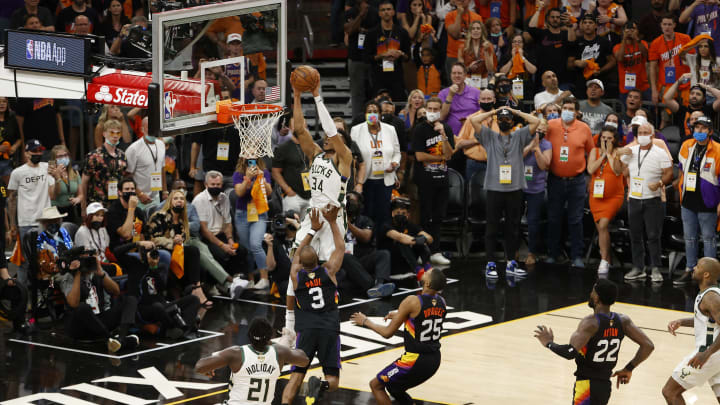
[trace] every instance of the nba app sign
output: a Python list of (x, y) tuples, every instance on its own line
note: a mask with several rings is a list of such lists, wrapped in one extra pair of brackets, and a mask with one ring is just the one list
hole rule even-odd
[(31, 60), (45, 61), (47, 62), (54, 63), (58, 66), (65, 66), (67, 51), (65, 47), (59, 46), (55, 43), (48, 41), (39, 41), (31, 39), (26, 39), (26, 59)]
[(27, 32), (7, 30), (7, 38), (5, 60), (6, 67), (21, 70), (28, 70), (76, 75), (87, 75), (90, 71), (89, 51), (91, 47), (91, 39), (86, 37), (64, 34)]

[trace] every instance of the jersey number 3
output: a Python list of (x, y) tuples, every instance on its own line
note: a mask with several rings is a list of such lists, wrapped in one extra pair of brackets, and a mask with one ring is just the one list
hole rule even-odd
[(314, 309), (320, 309), (324, 308), (325, 304), (323, 297), (322, 287), (313, 287), (308, 290), (309, 295), (312, 297), (312, 301), (311, 306)]
[[(269, 379), (251, 378), (250, 381), (250, 387), (249, 387), (247, 400), (257, 402), (266, 402), (267, 400), (269, 388)], [(260, 399), (259, 395), (262, 391), (263, 381), (265, 386), (264, 390), (263, 399)]]
[(616, 355), (619, 349), (620, 345), (620, 339), (614, 339), (610, 340), (602, 340), (598, 341), (598, 348), (594, 355), (593, 362), (599, 363), (606, 362), (613, 362), (617, 361)]
[[(442, 328), (442, 318), (437, 318), (435, 319), (428, 319), (423, 321), (421, 325), (423, 329), (420, 335), (420, 342), (426, 342), (432, 340), (439, 340), (441, 334)], [(432, 335), (429, 334), (432, 332)]]

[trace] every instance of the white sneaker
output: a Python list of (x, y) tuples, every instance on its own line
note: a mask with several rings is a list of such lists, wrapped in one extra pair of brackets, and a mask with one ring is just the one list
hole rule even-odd
[(651, 271), (651, 281), (654, 282), (662, 282), (664, 281), (663, 277), (661, 273), (657, 267), (653, 267)]
[(279, 343), (292, 349), (293, 348), (295, 347), (296, 334), (295, 331), (293, 331), (289, 329), (284, 327), (282, 330), (282, 335), (279, 341)]
[(248, 288), (249, 282), (239, 277), (235, 277), (230, 287), (230, 293), (231, 299), (235, 299), (240, 297), (245, 289)]
[(254, 280), (250, 280), (245, 288), (249, 290), (251, 289), (255, 289), (255, 284)]
[(267, 279), (261, 279), (256, 283), (255, 283), (253, 288), (257, 290), (261, 290), (268, 289), (270, 285), (269, 280)]
[(607, 275), (609, 271), (609, 262), (605, 261), (606, 260), (601, 260), (600, 264), (598, 268), (597, 273), (600, 275)]
[(448, 265), (451, 263), (450, 260), (445, 257), (442, 253), (439, 252), (432, 255), (431, 254), (430, 260), (432, 264), (439, 265)]

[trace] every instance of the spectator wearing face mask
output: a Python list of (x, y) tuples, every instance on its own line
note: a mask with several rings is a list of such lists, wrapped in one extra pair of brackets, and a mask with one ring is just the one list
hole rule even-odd
[(547, 139), (552, 145), (553, 153), (548, 181), (548, 258), (545, 262), (554, 263), (560, 258), (562, 251), (561, 234), (563, 227), (562, 222), (564, 215), (567, 215), (568, 232), (571, 245), (570, 257), (573, 267), (584, 268), (584, 263), (582, 257), (584, 251), (583, 240), (583, 228), (582, 221), (586, 195), (585, 172), (587, 164), (587, 156), (594, 146), (589, 126), (576, 118), (579, 111), (579, 102), (573, 97), (568, 97), (562, 101), (561, 119), (550, 120), (548, 124)]
[[(417, 125), (413, 134), (412, 147), (415, 158), (414, 181), (417, 185), (421, 211), (421, 226), (433, 235), (439, 235), (442, 221), (447, 211), (449, 188), (447, 161), (451, 158), (454, 150), (455, 144), (450, 127), (439, 120), (440, 111), (442, 104), (441, 98), (435, 97), (428, 100), (427, 105), (426, 120)], [(437, 236), (430, 246), (432, 254), (431, 259), (432, 263), (446, 265), (451, 263), (439, 250), (439, 239)]]
[(630, 186), (628, 205), (628, 214), (630, 231), (633, 267), (631, 271), (624, 276), (625, 280), (644, 280), (647, 275), (645, 268), (645, 240), (647, 243), (651, 271), (651, 278), (653, 282), (663, 282), (663, 277), (659, 270), (661, 263), (661, 239), (664, 214), (664, 208), (661, 198), (662, 188), (671, 183), (673, 175), (672, 168), (672, 161), (668, 154), (659, 147), (653, 144), (654, 127), (648, 123), (639, 126), (638, 133), (638, 145), (627, 147), (618, 152), (624, 165), (624, 170), (628, 171)]
[(78, 211), (80, 200), (77, 196), (81, 180), (80, 176), (74, 169), (71, 164), (70, 153), (66, 146), (62, 145), (57, 145), (52, 148), (48, 165), (48, 172), (55, 180), (55, 194), (52, 200), (52, 205), (57, 206), (59, 211), (68, 215), (68, 222), (79, 222), (80, 216)]
[(120, 276), (122, 272), (118, 264), (111, 263), (111, 258), (108, 258), (107, 254), (110, 244), (110, 236), (106, 227), (106, 214), (108, 210), (103, 207), (101, 203), (92, 203), (87, 207), (86, 216), (82, 224), (76, 232), (74, 242), (76, 246), (82, 246), (90, 250), (95, 250), (97, 255), (101, 262), (102, 267), (105, 272), (112, 276)]
[(552, 157), (552, 145), (545, 138), (548, 123), (545, 119), (541, 119), (535, 132), (539, 140), (537, 144), (533, 142), (523, 148), (524, 167), (526, 186), (523, 190), (527, 209), (528, 237), (528, 255), (524, 263), (528, 266), (536, 264), (540, 249), (539, 242), (544, 239), (541, 227), (543, 205), (545, 204), (547, 173)]
[[(503, 233), (505, 241), (506, 274), (522, 276), (527, 273), (519, 267), (516, 260), (519, 244), (520, 222), (522, 215), (523, 188), (527, 187), (524, 175), (523, 149), (530, 144), (539, 144), (539, 139), (535, 133), (540, 121), (537, 117), (509, 108), (473, 114), (469, 119), (476, 132), (476, 141), (461, 141), (457, 147), (468, 147), (480, 142), (488, 152), (488, 165), (485, 177), (484, 187), (487, 191), (487, 226), (485, 238), (485, 245), (488, 261), (485, 272), (486, 278), (495, 280), (498, 276), (494, 257), (502, 217), (506, 218)], [(496, 115), (500, 132), (496, 132), (481, 123), (492, 115)], [(515, 117), (527, 121), (527, 126), (513, 131)]]
[[(691, 87), (689, 92), (688, 103), (682, 105), (675, 100), (679, 84), (689, 82), (691, 78), (691, 73), (686, 73), (666, 91), (663, 100), (667, 107), (673, 114), (674, 124), (685, 129), (685, 137), (691, 137), (693, 128), (690, 128), (687, 124), (690, 114), (696, 111), (702, 111), (703, 115), (707, 117), (713, 116), (715, 111), (720, 111), (720, 90), (708, 86), (703, 84), (697, 84)], [(706, 104), (706, 97), (708, 90), (714, 95), (715, 99), (712, 105)]]
[(678, 184), (681, 198), (681, 211), (685, 243), (685, 249), (687, 264), (684, 274), (673, 281), (674, 285), (681, 285), (690, 282), (692, 278), (691, 274), (698, 260), (698, 233), (702, 238), (704, 250), (704, 257), (717, 257), (716, 241), (717, 237), (716, 230), (717, 220), (720, 209), (720, 163), (720, 143), (714, 141), (709, 136), (712, 126), (712, 121), (704, 116), (696, 120), (693, 132), (693, 138), (687, 140), (682, 144), (678, 157), (681, 174)]
[[(37, 139), (29, 139), (25, 146), (27, 160), (25, 164), (13, 170), (11, 174), (8, 186), (9, 193), (8, 197), (9, 203), (8, 221), (13, 239), (19, 236), (22, 242), (26, 234), (35, 228), (38, 224), (36, 217), (43, 209), (51, 206), (51, 199), (54, 195), (54, 178), (48, 174), (48, 163), (40, 162), (45, 148)], [(18, 272), (18, 280), (22, 285), (28, 286), (27, 260)], [(30, 252), (22, 251), (24, 257), (30, 257)]]
[(119, 198), (119, 182), (124, 176), (127, 169), (127, 163), (125, 154), (122, 150), (117, 148), (121, 139), (122, 126), (119, 121), (113, 119), (105, 121), (103, 135), (105, 140), (102, 146), (91, 152), (85, 157), (84, 168), (80, 188), (79, 197), (82, 203), (82, 213), (86, 208), (87, 204), (98, 201), (104, 205), (108, 205)]
[[(482, 145), (478, 144), (474, 146), (463, 149), (466, 159), (465, 177), (466, 181), (470, 181), (476, 172), (486, 168), (487, 156), (487, 152)], [(487, 112), (494, 109), (495, 101), (495, 92), (489, 89), (481, 90), (479, 99), (480, 111)], [(466, 119), (459, 133), (455, 138), (456, 144), (461, 140), (475, 140), (475, 132), (471, 123)], [(497, 120), (495, 116), (490, 116), (483, 125), (487, 126), (498, 132)]]
[(607, 275), (609, 270), (610, 252), (611, 247), (608, 226), (610, 222), (623, 205), (625, 193), (623, 167), (617, 155), (619, 144), (619, 137), (615, 129), (611, 127), (605, 127), (600, 134), (595, 147), (588, 156), (587, 170), (591, 177), (589, 203), (590, 209), (593, 215), (598, 234), (598, 244), (600, 249), (601, 261), (597, 271), (599, 275)]

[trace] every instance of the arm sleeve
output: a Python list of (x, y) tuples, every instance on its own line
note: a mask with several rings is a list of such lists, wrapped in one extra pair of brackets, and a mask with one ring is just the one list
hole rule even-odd
[(548, 348), (556, 354), (568, 360), (573, 360), (576, 356), (576, 352), (574, 348), (569, 344), (563, 345), (559, 345), (553, 342), (548, 345)]
[(315, 97), (315, 102), (318, 110), (318, 114), (323, 130), (329, 138), (337, 135), (337, 129), (328, 110), (327, 109), (321, 96), (317, 96), (319, 97)]

